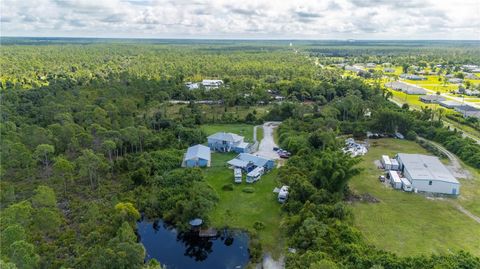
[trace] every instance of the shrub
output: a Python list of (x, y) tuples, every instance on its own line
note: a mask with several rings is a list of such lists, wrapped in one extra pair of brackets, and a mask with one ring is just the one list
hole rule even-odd
[(246, 187), (242, 189), (243, 192), (248, 193), (252, 193), (256, 190), (252, 187)]
[(406, 134), (406, 139), (409, 140), (414, 141), (417, 137), (417, 133), (415, 131), (411, 130)]
[(233, 184), (231, 183), (226, 183), (228, 184), (224, 184), (222, 187), (222, 190), (227, 191), (233, 191)]
[(249, 252), (252, 262), (258, 262), (262, 256), (263, 255), (263, 251), (262, 246), (258, 238), (255, 234), (251, 234), (251, 236), (249, 244)]
[(263, 222), (257, 221), (253, 224), (254, 229), (258, 230), (262, 230), (265, 229), (265, 224)]

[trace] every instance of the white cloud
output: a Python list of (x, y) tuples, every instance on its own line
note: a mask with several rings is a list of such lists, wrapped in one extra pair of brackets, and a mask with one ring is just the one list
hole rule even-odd
[(3, 0), (1, 10), (1, 34), (7, 36), (79, 36), (102, 37), (195, 38), (291, 38), (336, 39), (348, 38), (361, 39), (480, 39), (480, 21), (477, 16), (480, 12), (480, 0), (344, 0), (332, 1), (290, 0), (271, 0), (267, 1), (251, 0), (192, 0), (41, 0), (33, 1)]

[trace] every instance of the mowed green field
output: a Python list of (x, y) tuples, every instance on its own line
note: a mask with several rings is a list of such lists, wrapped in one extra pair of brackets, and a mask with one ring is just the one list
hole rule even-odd
[(420, 194), (407, 193), (387, 187), (378, 181), (378, 177), (383, 172), (377, 168), (373, 161), (380, 159), (382, 154), (387, 154), (392, 157), (399, 152), (429, 154), (415, 142), (392, 139), (371, 140), (371, 149), (364, 157), (360, 165), (365, 171), (351, 180), (350, 186), (356, 193), (368, 193), (379, 199), (380, 203), (355, 203), (351, 205), (354, 215), (355, 226), (362, 231), (368, 242), (381, 248), (404, 256), (437, 253), (449, 253), (456, 250), (466, 250), (476, 255), (480, 255), (480, 224), (462, 213), (455, 206), (460, 204), (475, 214), (480, 212), (480, 209), (475, 210), (480, 204), (479, 200), (480, 184), (477, 171), (472, 170), (477, 178), (469, 181), (461, 180), (461, 194), (459, 198), (428, 199)]
[(253, 139), (253, 131), (254, 125), (244, 124), (205, 124), (207, 125), (202, 125), (201, 128), (207, 135), (210, 135), (219, 132), (229, 132), (234, 133), (238, 135), (244, 136), (246, 141), (252, 141)]
[[(262, 222), (265, 226), (265, 229), (258, 231), (259, 238), (265, 250), (275, 255), (279, 254), (283, 249), (282, 237), (280, 229), (281, 215), (281, 209), (279, 204), (276, 199), (277, 195), (272, 192), (274, 188), (280, 186), (276, 179), (276, 168), (260, 178), (260, 180), (253, 184), (249, 184), (245, 183), (245, 175), (241, 184), (234, 184), (234, 191), (226, 191), (221, 188), (226, 184), (234, 182), (232, 169), (228, 169), (226, 162), (237, 155), (233, 153), (212, 153), (212, 166), (204, 170), (205, 176), (207, 181), (218, 194), (220, 200), (216, 207), (210, 214), (210, 220), (212, 225), (219, 228), (226, 227), (236, 228), (249, 231), (255, 231), (253, 226), (256, 221)], [(250, 187), (254, 189), (254, 193), (246, 193), (242, 191), (245, 187)]]

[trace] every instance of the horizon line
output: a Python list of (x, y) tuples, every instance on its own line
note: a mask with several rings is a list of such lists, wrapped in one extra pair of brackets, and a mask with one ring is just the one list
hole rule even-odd
[(225, 37), (105, 37), (83, 36), (24, 36), (4, 35), (0, 35), (0, 39), (3, 38), (36, 38), (65, 39), (103, 39), (120, 40), (124, 39), (137, 40), (215, 40), (236, 41), (234, 40), (243, 41), (476, 41), (480, 42), (480, 39), (366, 39), (344, 38), (324, 38), (273, 38), (247, 38)]

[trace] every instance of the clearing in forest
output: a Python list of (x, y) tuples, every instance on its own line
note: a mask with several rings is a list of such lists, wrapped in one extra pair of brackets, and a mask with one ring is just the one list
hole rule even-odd
[(375, 166), (374, 161), (379, 159), (381, 155), (386, 154), (392, 156), (399, 152), (408, 153), (431, 154), (414, 142), (394, 139), (370, 140), (371, 147), (368, 153), (364, 157), (360, 165), (364, 170), (361, 174), (353, 178), (350, 183), (351, 189), (359, 194), (368, 193), (380, 201), (379, 203), (361, 203), (357, 202), (352, 204), (355, 226), (362, 231), (367, 241), (381, 248), (403, 256), (436, 253), (449, 253), (456, 250), (466, 250), (475, 255), (480, 255), (480, 246), (476, 235), (480, 235), (480, 225), (470, 217), (458, 210), (458, 204), (476, 215), (480, 214), (480, 175), (479, 170), (468, 168), (474, 178), (470, 180), (461, 180), (460, 196), (456, 198), (444, 198), (428, 199), (422, 194), (407, 193), (402, 191), (389, 188), (379, 182), (378, 177), (383, 171)]

